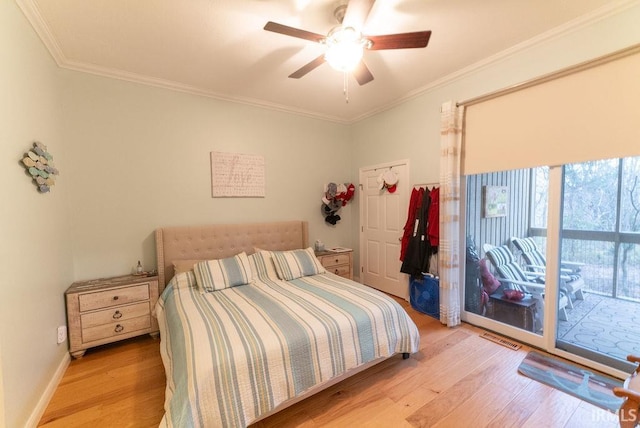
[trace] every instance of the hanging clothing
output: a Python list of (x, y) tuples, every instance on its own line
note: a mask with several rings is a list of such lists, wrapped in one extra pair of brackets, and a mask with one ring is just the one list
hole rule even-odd
[(423, 194), (421, 203), (419, 207), (416, 211), (416, 215), (414, 221), (414, 225), (410, 236), (405, 255), (401, 268), (401, 272), (408, 274), (414, 277), (422, 277), (422, 272), (428, 272), (430, 249), (430, 245), (426, 235), (427, 227), (428, 213), (430, 201), (429, 193), (421, 189)]
[(436, 247), (436, 253), (439, 242), (439, 187), (435, 187), (429, 192), (430, 200), (430, 205), (428, 217), (428, 225), (427, 229), (429, 242), (432, 247)]
[(417, 211), (421, 204), (425, 189), (421, 188), (417, 189), (413, 188), (411, 195), (408, 213), (401, 242), (400, 261), (404, 261), (410, 238), (414, 232), (415, 222), (417, 215)]
[(421, 207), (420, 219), (421, 219), (419, 230), (420, 235), (419, 248), (419, 255), (421, 264), (420, 267), (420, 272), (423, 273), (429, 272), (430, 257), (433, 252), (428, 236), (428, 227), (429, 215), (431, 204), (431, 200), (429, 191), (425, 190)]

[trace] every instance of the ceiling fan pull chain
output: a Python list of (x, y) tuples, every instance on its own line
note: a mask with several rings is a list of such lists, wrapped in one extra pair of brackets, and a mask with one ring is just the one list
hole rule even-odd
[(348, 73), (345, 71), (343, 74), (343, 92), (345, 96), (345, 101), (348, 105), (349, 101), (348, 88)]

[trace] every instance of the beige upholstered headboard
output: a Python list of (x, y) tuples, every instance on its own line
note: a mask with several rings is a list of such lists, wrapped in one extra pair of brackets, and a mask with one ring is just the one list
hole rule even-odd
[(241, 224), (222, 224), (199, 226), (165, 227), (156, 229), (156, 243), (159, 284), (162, 290), (174, 275), (173, 261), (178, 260), (208, 260), (229, 257), (244, 251), (248, 254), (252, 254), (255, 247), (268, 250), (288, 250), (308, 247), (308, 223), (304, 221), (285, 221), (281, 222)]

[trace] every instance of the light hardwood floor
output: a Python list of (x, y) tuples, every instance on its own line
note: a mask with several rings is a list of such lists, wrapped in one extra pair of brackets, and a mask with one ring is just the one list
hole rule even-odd
[[(594, 406), (518, 374), (517, 368), (530, 349), (525, 346), (515, 351), (480, 337), (482, 330), (466, 325), (451, 329), (443, 326), (435, 319), (417, 312), (401, 301), (421, 331), (421, 350), (405, 361), (398, 356), (344, 381), (256, 424), (255, 428), (272, 427), (476, 427), (617, 427), (615, 417)], [(84, 358), (72, 361), (38, 426), (49, 427), (157, 427), (162, 417), (165, 382), (158, 341), (144, 336), (87, 351)]]

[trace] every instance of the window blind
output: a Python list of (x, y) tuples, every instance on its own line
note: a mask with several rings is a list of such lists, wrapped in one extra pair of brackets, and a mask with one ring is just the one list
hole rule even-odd
[(640, 155), (640, 45), (613, 59), (598, 62), (593, 66), (502, 95), (466, 107), (462, 165), (464, 175), (534, 167)]

